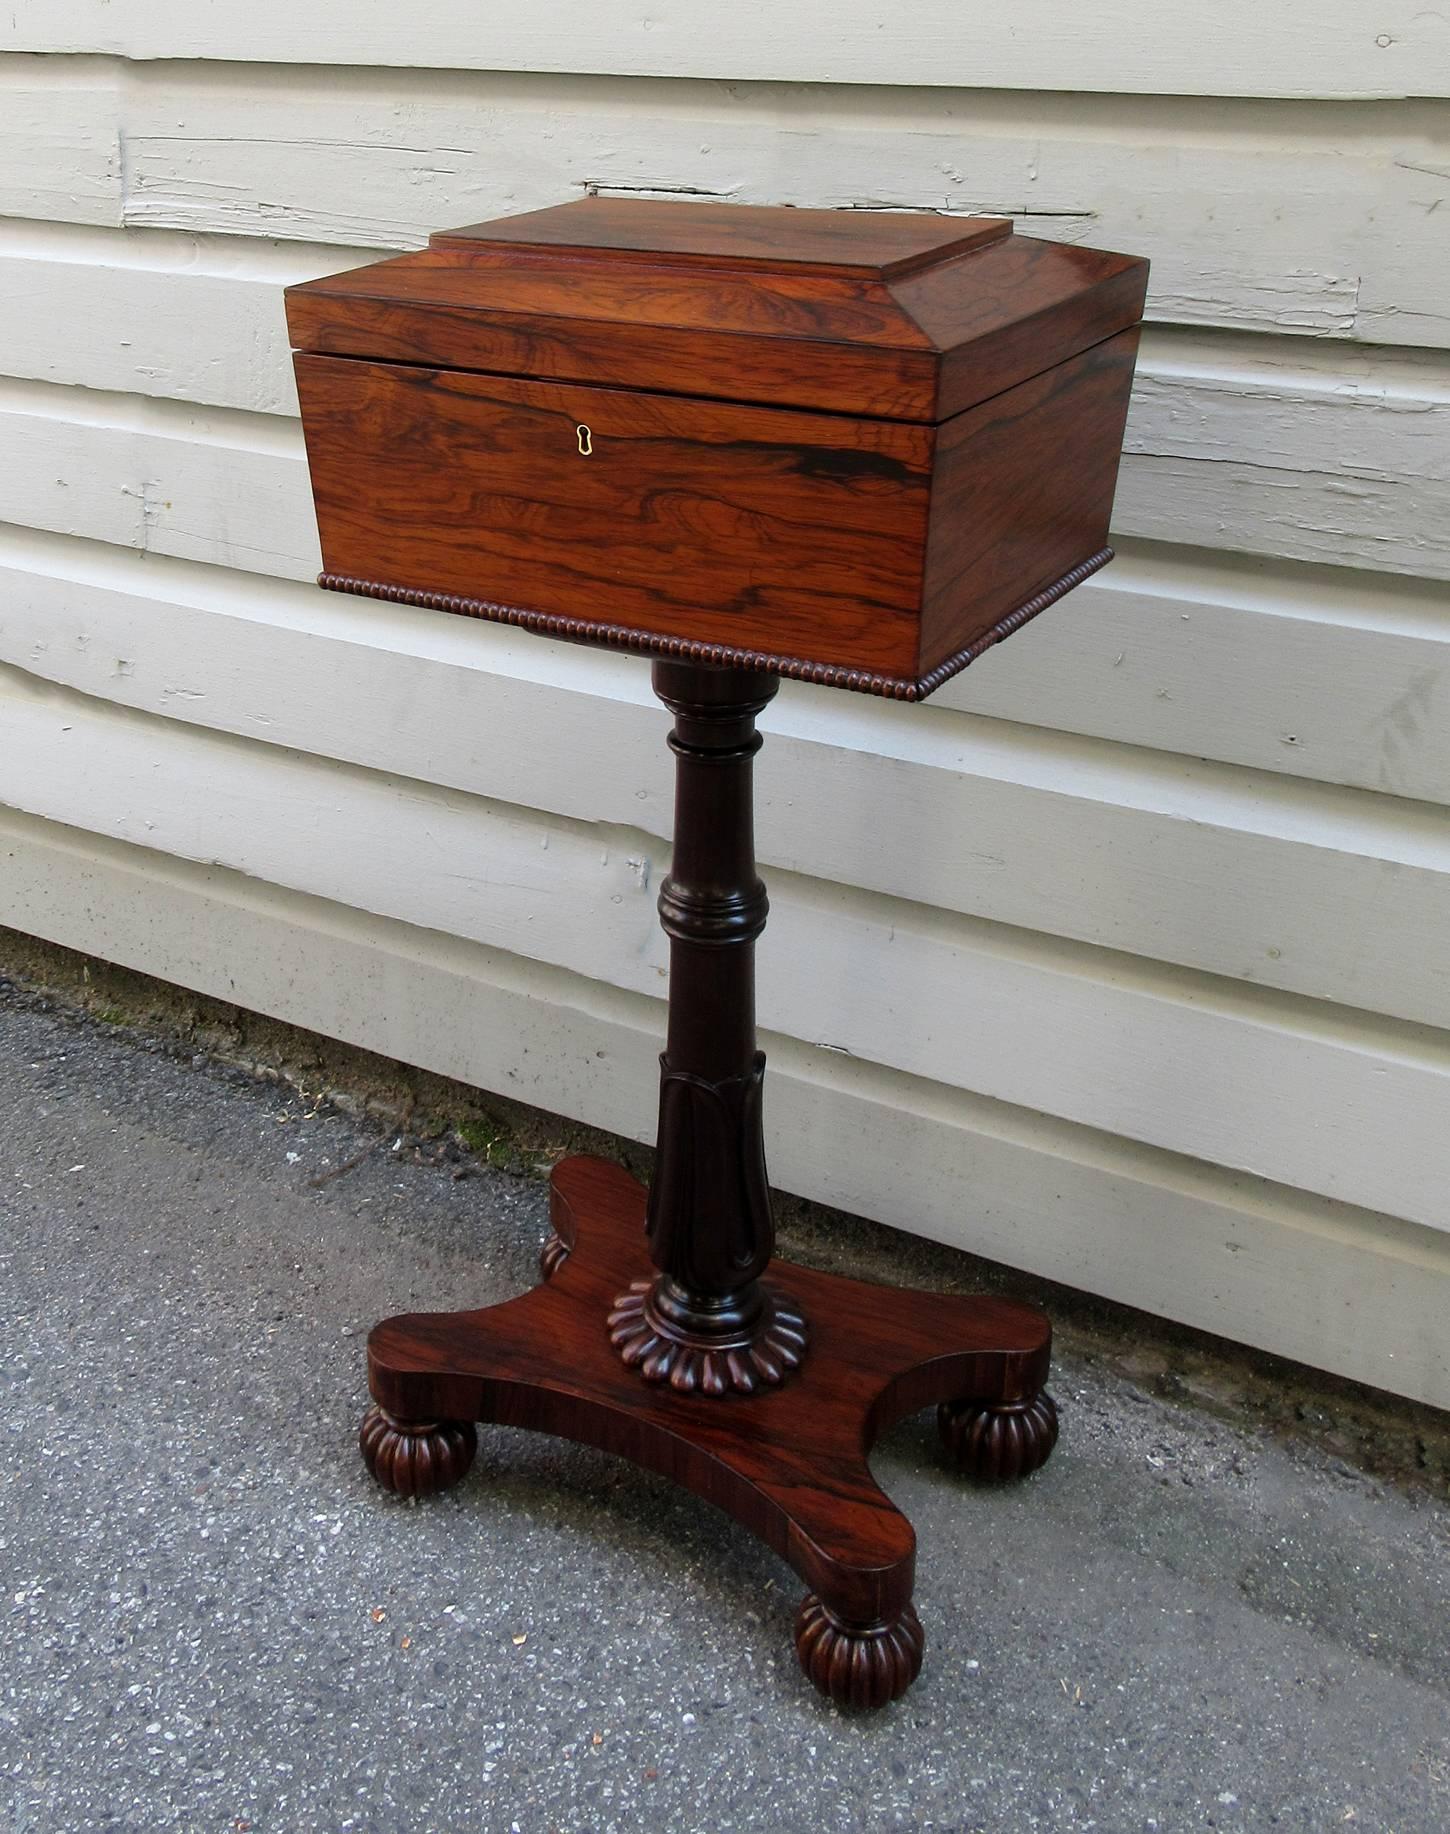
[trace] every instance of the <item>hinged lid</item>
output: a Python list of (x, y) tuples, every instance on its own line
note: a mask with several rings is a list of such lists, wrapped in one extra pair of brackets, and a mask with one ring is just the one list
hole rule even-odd
[(1016, 236), (1005, 219), (592, 198), (436, 235), (427, 249), (288, 289), (289, 326), (295, 346), (318, 353), (919, 421), (940, 421), (1048, 369), (1139, 320), (1148, 264), (1136, 258)]

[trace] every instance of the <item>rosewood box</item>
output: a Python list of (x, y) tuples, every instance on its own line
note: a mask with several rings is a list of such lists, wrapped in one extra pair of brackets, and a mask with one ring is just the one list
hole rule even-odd
[(946, 1458), (977, 1481), (1020, 1480), (1043, 1467), (1058, 1437), (1045, 1316), (1005, 1298), (902, 1292), (775, 1260), (754, 1003), (754, 950), (769, 908), (753, 851), (752, 763), (780, 674), (916, 700), (1102, 564), (1147, 269), (1142, 260), (1015, 237), (1005, 221), (591, 200), (435, 237), (428, 250), (291, 290), (288, 307), (328, 585), (654, 654), (654, 691), (674, 715), (675, 846), (658, 907), (671, 950), (655, 1169), (648, 1192), (614, 1163), (574, 1156), (554, 1166), (539, 1287), (496, 1306), (385, 1318), (370, 1332), (361, 1454), (380, 1484), (413, 1498), (453, 1486), (469, 1471), (480, 1421), (535, 1428), (621, 1454), (722, 1506), (791, 1563), (808, 1587), (795, 1621), (796, 1654), (812, 1683), (844, 1707), (879, 1708), (906, 1691), (921, 1668), (925, 1635), (912, 1603), (916, 1538), (869, 1468), (871, 1440), (895, 1418), (934, 1404)]
[(428, 249), (292, 288), (287, 307), (328, 586), (514, 623), (552, 634), (917, 699), (1103, 563), (1146, 279), (1144, 260), (1020, 236), (1001, 220), (591, 199), (434, 236)]

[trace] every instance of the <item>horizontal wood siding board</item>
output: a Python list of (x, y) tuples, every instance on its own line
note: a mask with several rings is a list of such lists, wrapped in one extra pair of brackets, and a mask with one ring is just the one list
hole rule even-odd
[[(1440, 135), (1430, 112), (1324, 108), (1266, 112), (1262, 105), (1058, 97), (755, 88), (727, 93), (648, 84), (606, 85), (531, 79), (505, 94), (439, 95), (437, 84), (405, 90), (409, 145), (397, 149), (397, 92), (382, 78), (375, 95), (315, 93), (305, 103), (316, 134), (296, 144), (294, 92), (206, 93), (198, 106), (168, 91), (155, 98), (156, 138), (140, 125), (128, 139), (127, 221), (209, 231), (232, 229), (390, 248), (420, 246), (429, 225), (511, 212), (594, 189), (630, 194), (682, 185), (739, 202), (932, 209), (1015, 217), (1019, 231), (1150, 254), (1149, 319), (1442, 347), (1450, 338), (1441, 303), (1450, 284), (1450, 253), (1422, 229), (1450, 191)], [(523, 168), (511, 153), (528, 133), (533, 156)], [(1183, 158), (1184, 134), (1194, 135), (1194, 158)]]
[(84, 231), (57, 238), (38, 226), (0, 224), (0, 283), (6, 298), (5, 341), (0, 350), (0, 375), (292, 417), (298, 411), (282, 297), (285, 286), (349, 258), (336, 250), (260, 243), (243, 238), (195, 238), (184, 234)]
[(423, 246), (431, 229), (537, 208), (588, 193), (667, 196), (678, 190), (739, 202), (1012, 216), (1019, 232), (1150, 255), (1149, 320), (1379, 343), (1446, 347), (1450, 245), (1425, 231), (1450, 192), (1437, 106), (1430, 104), (1302, 104), (1291, 110), (1255, 101), (759, 84), (723, 86), (555, 75), (307, 69), (259, 65), (123, 64), (94, 59), (22, 58), (0, 65), (0, 171), (12, 174), (1, 215), (399, 251)]
[(118, 543), (139, 551), (196, 559), (296, 581), (314, 581), (322, 566), (308, 482), (300, 422), (220, 410), (186, 413), (122, 395), (80, 401), (80, 391), (0, 387), (0, 521)]
[(1443, 586), (1329, 568), (1221, 570), (1201, 551), (1141, 549), (1127, 543), (1110, 569), (1080, 589), (1056, 617), (1041, 620), (1032, 644), (1013, 644), (936, 694), (931, 710), (957, 709), (1049, 729), (1084, 734), (1323, 782), (1444, 803), (1450, 784), (1450, 620), (1443, 615)]
[[(1249, 576), (1213, 571), (1200, 554), (1125, 554), (1035, 625), (1031, 641), (1014, 642), (939, 690), (926, 707), (897, 716), (892, 735), (919, 732), (925, 755), (945, 757), (966, 713), (1035, 730), (1040, 728), (1334, 785), (1441, 803), (1450, 787), (1450, 620), (1440, 614), (1439, 589), (1315, 570)], [(625, 709), (653, 706), (643, 665), (412, 608), (342, 597), (299, 584), (11, 527), (0, 533), (0, 658), (93, 694), (193, 721), (461, 787), (487, 790), (473, 736), (475, 695), (501, 719), (525, 692), (559, 692), (557, 718), (597, 696)], [(866, 710), (831, 698), (825, 703), (849, 746)], [(448, 710), (425, 734), (405, 716), (412, 695)], [(626, 741), (613, 726), (585, 795), (609, 788), (609, 745)], [(337, 678), (345, 670), (346, 696), (317, 698), (308, 681)], [(631, 742), (630, 757), (663, 779), (665, 761)], [(140, 666), (120, 675), (101, 652), (107, 643)], [(517, 726), (521, 744), (538, 723)]]
[(116, 72), (98, 59), (0, 57), (0, 219), (19, 218), (116, 227), (123, 224), (125, 192), (119, 88)]
[[(1436, 1124), (1450, 1095), (1450, 1051), (1441, 1035), (1129, 963), (775, 870), (771, 875), (771, 943), (760, 960), (761, 1022), (807, 1043), (1320, 1193), (1444, 1229), (1450, 1136)], [(117, 710), (5, 673), (0, 684), (13, 751), (0, 764), (0, 804), (477, 942), (635, 992), (663, 997), (668, 960), (654, 905), (668, 850), (636, 829), (559, 818)]]
[(1140, 365), (1125, 438), (1125, 458), (1115, 526), (1142, 538), (1194, 542), (1210, 548), (1361, 566), (1423, 578), (1450, 578), (1450, 364), (1439, 354), (1410, 370), (1391, 356), (1376, 366), (1349, 354), (1338, 367), (1300, 370), (1227, 357), (1218, 373), (1170, 349)]
[(301, 10), (277, 0), (258, 0), (244, 12), (174, 0), (48, 0), (43, 8), (17, 10), (0, 22), (0, 50), (116, 54), (131, 58), (251, 60), (496, 70), (551, 70), (718, 79), (849, 82), (1232, 96), (1413, 96), (1450, 94), (1444, 36), (1436, 17), (1406, 0), (1386, 0), (1371, 12), (1349, 0), (1282, 0), (1272, 9), (1232, 0), (1207, 13), (1185, 12), (1168, 32), (1152, 0), (1108, 0), (1093, 9), (1065, 13), (1049, 0), (1023, 0), (1010, 14), (948, 0), (918, 0), (909, 30), (885, 30), (881, 0), (808, 0), (782, 11), (722, 10), (698, 0), (645, 12), (628, 0), (599, 0), (583, 11), (571, 0), (536, 0), (527, 9), (479, 11), (466, 0), (431, 0), (406, 12), (361, 11), (346, 0), (318, 0)]
[[(788, 689), (767, 715), (757, 840), (766, 865), (995, 921), (1415, 1021), (1450, 1024), (1450, 973), (1434, 941), (1450, 924), (1450, 840), (1437, 813), (1423, 807), (1048, 735), (950, 713), (864, 704), (818, 690)], [(671, 819), (669, 760), (642, 664), (424, 613), (406, 613), (298, 589), (283, 599), (233, 577), (225, 593), (156, 598), (154, 561), (130, 580), (102, 559), (81, 585), (12, 564), (0, 572), (0, 658), (38, 685), (48, 681), (106, 703), (311, 753), (571, 819), (606, 821), (667, 841)], [(567, 731), (569, 746), (540, 753), (538, 732)]]
[[(1450, 1237), (941, 1088), (768, 1036), (767, 1132), (772, 1179), (781, 1187), (1223, 1335), (1439, 1406), (1450, 1406), (1450, 1343), (1442, 1327), (1450, 1296)], [(554, 969), (149, 850), (7, 812), (0, 814), (0, 922), (365, 1047), (644, 1140), (654, 1131), (653, 1065), (661, 1040), (659, 1006)]]

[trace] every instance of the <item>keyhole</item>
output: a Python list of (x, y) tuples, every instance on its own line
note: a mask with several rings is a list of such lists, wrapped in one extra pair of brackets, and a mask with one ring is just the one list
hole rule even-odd
[(578, 448), (581, 455), (586, 456), (592, 455), (592, 431), (586, 424), (579, 424), (576, 428), (576, 434), (578, 442)]

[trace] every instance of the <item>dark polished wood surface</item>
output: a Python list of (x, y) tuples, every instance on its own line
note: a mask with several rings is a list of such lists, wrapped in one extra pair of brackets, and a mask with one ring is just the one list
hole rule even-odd
[(638, 647), (918, 699), (1103, 563), (1147, 270), (1141, 260), (1015, 236), (1002, 221), (590, 199), (583, 202), (438, 236), (428, 250), (290, 289), (288, 305), (327, 585), (607, 644), (638, 632)]
[(467, 594), (483, 580), (497, 600), (547, 615), (580, 617), (749, 650), (769, 648), (904, 675), (915, 665), (935, 430), (929, 427), (381, 364), (299, 354), (296, 369), (326, 572), (433, 592)]
[(797, 1654), (811, 1680), (842, 1705), (879, 1706), (903, 1693), (921, 1666), (923, 1637), (912, 1606), (913, 1530), (872, 1479), (867, 1459), (875, 1434), (901, 1414), (940, 1403), (940, 1435), (958, 1469), (989, 1480), (1025, 1476), (1047, 1459), (1056, 1437), (1056, 1413), (1044, 1392), (1051, 1330), (1040, 1312), (1008, 1301), (898, 1292), (776, 1261), (761, 1116), (765, 1061), (756, 1046), (753, 954), (769, 908), (754, 860), (751, 785), (757, 719), (776, 683), (753, 672), (663, 661), (653, 671), (656, 692), (672, 712), (677, 781), (675, 855), (658, 902), (671, 947), (669, 1022), (663, 1058), (656, 1175), (648, 1193), (618, 1167), (591, 1158), (564, 1161), (551, 1177), (552, 1233), (540, 1256), (545, 1285), (500, 1307), (388, 1319), (370, 1334), (368, 1371), (375, 1404), (362, 1425), (361, 1452), (378, 1481), (403, 1496), (422, 1496), (461, 1480), (473, 1459), (476, 1420), (535, 1428), (623, 1454), (723, 1507), (788, 1559), (810, 1588), (796, 1623)]
[[(1138, 335), (1131, 329), (937, 427), (751, 407), (298, 354), (295, 365), (328, 584), (351, 581), (421, 603), (465, 597), (485, 578), (498, 607), (525, 609), (535, 621), (574, 619), (586, 638), (608, 626), (918, 684), (1105, 547)], [(475, 616), (500, 615), (474, 600)]]
[(551, 1179), (553, 1226), (563, 1248), (551, 1279), (524, 1296), (481, 1311), (397, 1316), (376, 1326), (368, 1342), (369, 1376), (373, 1397), (395, 1420), (492, 1422), (544, 1431), (614, 1452), (673, 1480), (735, 1517), (788, 1561), (844, 1634), (867, 1639), (898, 1622), (911, 1604), (916, 1540), (909, 1522), (877, 1485), (867, 1462), (872, 1442), (893, 1420), (941, 1402), (1017, 1403), (1034, 1397), (1047, 1375), (1051, 1330), (1040, 1312), (1006, 1300), (899, 1291), (778, 1262), (772, 1264), (772, 1281), (813, 1323), (812, 1351), (787, 1384), (752, 1394), (707, 1398), (644, 1382), (619, 1360), (603, 1324), (614, 1294), (649, 1270), (645, 1233), (646, 1191), (623, 1170), (603, 1160), (568, 1159)]
[(628, 1365), (683, 1392), (716, 1395), (777, 1385), (804, 1359), (809, 1334), (803, 1315), (763, 1279), (775, 1240), (761, 1120), (765, 1059), (756, 1042), (754, 952), (768, 915), (768, 897), (755, 869), (751, 764), (762, 742), (754, 721), (778, 689), (773, 677), (662, 660), (653, 666), (654, 691), (676, 717), (668, 742), (676, 758), (675, 845), (670, 871), (661, 884), (657, 909), (670, 942), (670, 992), (666, 1049), (662, 1055), (657, 1162), (648, 1200), (647, 1233), (656, 1276), (617, 1294), (609, 1319), (612, 1341)]
[(1147, 263), (1076, 245), (1055, 244), (1016, 236), (989, 251), (976, 266), (966, 261), (920, 274), (892, 289), (893, 296), (942, 356), (932, 418), (943, 422), (1139, 324), (1146, 290)]
[(434, 247), (462, 243), (491, 250), (563, 249), (638, 258), (649, 263), (763, 268), (841, 277), (897, 279), (1012, 234), (1010, 219), (948, 217), (929, 213), (869, 212), (863, 221), (846, 211), (693, 202), (683, 211), (677, 201), (593, 197), (504, 219), (437, 233), (430, 240)]
[(1077, 565), (1050, 586), (1030, 596), (961, 650), (953, 653), (922, 676), (893, 674), (765, 651), (740, 650), (731, 645), (633, 629), (624, 626), (549, 614), (455, 594), (438, 594), (340, 574), (322, 574), (318, 582), (327, 589), (503, 623), (567, 641), (583, 642), (652, 657), (666, 657), (711, 666), (743, 668), (823, 686), (910, 702), (922, 700), (991, 647), (1018, 630), (1112, 560), (1112, 548), (1104, 548)]
[(1026, 1477), (1053, 1451), (1057, 1413), (1043, 1390), (1051, 1331), (1039, 1312), (1003, 1301), (906, 1294), (775, 1262), (761, 1130), (764, 1063), (755, 1046), (753, 947), (767, 916), (750, 840), (754, 721), (782, 674), (916, 700), (1108, 561), (1107, 531), (1148, 269), (1137, 259), (1017, 237), (1000, 221), (593, 200), (439, 236), (426, 251), (289, 290), (289, 315), (328, 586), (658, 655), (656, 689), (675, 715), (677, 810), (674, 863), (659, 903), (672, 948), (656, 1177), (650, 1197), (615, 1166), (575, 1159), (555, 1170), (543, 1287), (492, 1309), (391, 1318), (372, 1332), (362, 1454), (381, 1483), (414, 1497), (462, 1480), (483, 1420), (532, 1427), (623, 1454), (726, 1509), (789, 1560), (810, 1587), (795, 1626), (798, 1656), (811, 1681), (843, 1706), (877, 1707), (901, 1695), (921, 1667), (923, 1635), (911, 1606), (914, 1534), (869, 1473), (871, 1440), (895, 1417), (934, 1404), (950, 1460), (983, 1480)]
[(940, 421), (1136, 323), (1141, 316), (1148, 264), (1137, 258), (1014, 235), (1003, 221), (871, 212), (815, 212), (631, 200), (588, 201), (438, 236), (427, 249), (289, 288), (286, 301), (293, 345), (317, 353), (924, 422)]
[(923, 678), (990, 631), (1028, 596), (1050, 588), (1082, 560), (1105, 547), (1139, 338), (1135, 327), (949, 420), (938, 428), (916, 673)]

